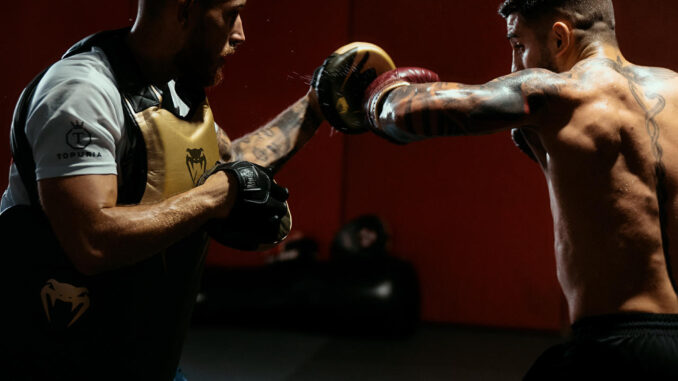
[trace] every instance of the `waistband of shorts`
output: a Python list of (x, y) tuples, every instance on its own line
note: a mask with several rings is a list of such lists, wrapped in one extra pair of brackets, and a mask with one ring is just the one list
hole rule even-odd
[(573, 337), (586, 337), (615, 334), (634, 334), (646, 333), (648, 334), (657, 333), (673, 335), (678, 335), (678, 314), (629, 313), (586, 317), (578, 320), (572, 326), (572, 331)]

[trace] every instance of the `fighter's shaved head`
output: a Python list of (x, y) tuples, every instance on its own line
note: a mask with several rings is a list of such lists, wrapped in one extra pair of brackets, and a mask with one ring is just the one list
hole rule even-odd
[(499, 14), (506, 18), (513, 14), (520, 14), (527, 22), (537, 22), (560, 17), (569, 20), (574, 28), (607, 39), (616, 40), (615, 33), (615, 18), (612, 0), (506, 0), (499, 6)]
[(498, 12), (505, 18), (514, 13), (518, 13), (528, 20), (534, 20), (545, 16), (559, 14), (569, 17), (576, 28), (585, 30), (591, 28), (596, 22), (601, 22), (607, 25), (611, 30), (615, 30), (615, 21), (613, 5), (611, 0), (505, 0), (501, 5)]

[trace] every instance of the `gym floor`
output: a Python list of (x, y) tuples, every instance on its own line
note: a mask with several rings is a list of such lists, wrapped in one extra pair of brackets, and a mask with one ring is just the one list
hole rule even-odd
[(401, 338), (384, 338), (332, 335), (279, 329), (236, 326), (196, 326), (189, 331), (180, 366), (189, 381), (347, 381), (380, 381), (493, 380), (520, 380), (535, 359), (548, 347), (564, 340), (556, 333), (549, 333), (429, 324), (421, 324), (414, 334)]

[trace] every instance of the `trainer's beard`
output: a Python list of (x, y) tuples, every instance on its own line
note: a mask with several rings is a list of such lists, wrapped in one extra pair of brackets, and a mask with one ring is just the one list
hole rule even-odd
[(216, 65), (210, 58), (203, 54), (199, 54), (198, 52), (182, 52), (177, 57), (177, 62), (176, 64), (179, 70), (179, 78), (183, 83), (198, 87), (210, 87), (216, 80), (217, 74)]
[[(176, 65), (179, 70), (179, 76), (182, 82), (204, 88), (215, 86), (219, 84), (223, 81), (223, 67), (224, 59), (219, 55), (214, 54), (204, 47), (197, 47), (195, 48), (182, 50), (176, 57)], [(235, 49), (229, 46), (225, 56), (233, 54)]]
[(236, 48), (229, 44), (226, 49), (224, 56), (219, 58), (218, 63), (214, 72), (213, 79), (211, 86), (216, 86), (222, 83), (224, 78), (223, 72), (224, 64), (226, 58), (236, 53)]
[(213, 83), (207, 87), (213, 86), (216, 86), (220, 85), (223, 81), (223, 66), (219, 66), (214, 74), (212, 82)]

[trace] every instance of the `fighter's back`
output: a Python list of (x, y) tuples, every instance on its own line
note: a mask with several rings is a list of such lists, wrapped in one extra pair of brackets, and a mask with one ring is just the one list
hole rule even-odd
[[(673, 246), (671, 237), (678, 237), (678, 209), (678, 74), (665, 69), (634, 66), (624, 61), (597, 58), (580, 62), (570, 72), (562, 74), (565, 82), (555, 90), (559, 94), (550, 102), (543, 124), (536, 129), (539, 140), (530, 139), (540, 156), (549, 187), (554, 221), (558, 276), (568, 301), (572, 321), (585, 316), (625, 312), (678, 313), (678, 300), (671, 281), (671, 264), (678, 268), (678, 239)], [(678, 272), (673, 271), (673, 278), (678, 278)]]

